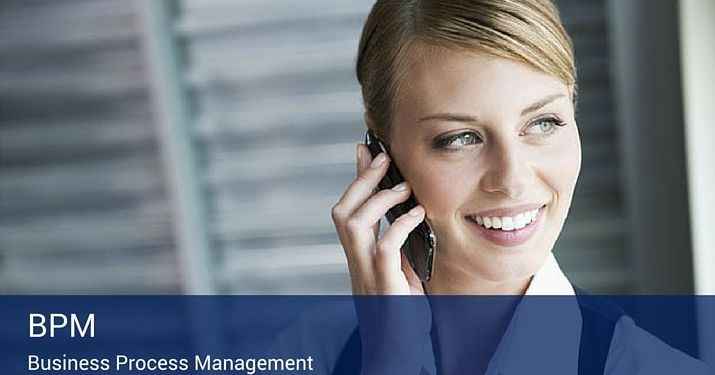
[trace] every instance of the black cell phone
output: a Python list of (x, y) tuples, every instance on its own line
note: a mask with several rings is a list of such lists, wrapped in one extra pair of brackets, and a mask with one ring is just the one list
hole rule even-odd
[[(436, 239), (432, 230), (425, 219), (409, 234), (407, 239), (402, 248), (411, 266), (422, 281), (425, 282), (429, 281), (432, 275), (433, 266), (436, 243)], [(389, 210), (386, 214), (387, 221), (391, 224), (399, 217), (412, 209), (418, 204), (413, 193), (405, 202), (398, 204)], [(380, 181), (378, 186), (381, 190), (386, 189), (390, 189), (394, 186), (404, 181), (404, 179), (393, 161), (391, 162), (384, 178)], [(385, 144), (376, 137), (372, 131), (368, 130), (366, 135), (365, 142), (373, 158), (383, 152), (390, 157), (389, 151)]]

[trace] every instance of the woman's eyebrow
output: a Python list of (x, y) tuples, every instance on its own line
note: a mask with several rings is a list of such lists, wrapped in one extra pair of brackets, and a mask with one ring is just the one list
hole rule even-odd
[(419, 122), (422, 122), (430, 120), (440, 120), (454, 122), (464, 122), (473, 123), (478, 121), (476, 117), (471, 115), (452, 113), (437, 113), (420, 118)]
[(566, 96), (562, 93), (554, 94), (545, 97), (530, 105), (521, 111), (521, 115), (522, 117), (530, 113), (540, 109), (550, 103), (560, 98), (565, 97)]
[[(471, 115), (455, 113), (437, 113), (420, 118), (418, 122), (422, 122), (430, 120), (439, 120), (453, 122), (475, 123), (478, 122), (477, 117)], [(563, 93), (558, 93), (547, 96), (530, 105), (521, 111), (521, 116), (522, 116), (540, 109), (550, 103), (565, 96)]]

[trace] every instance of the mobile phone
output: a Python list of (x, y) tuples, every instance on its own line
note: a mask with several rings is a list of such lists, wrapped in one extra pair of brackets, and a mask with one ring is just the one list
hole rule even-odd
[[(422, 281), (425, 282), (429, 281), (432, 275), (433, 266), (436, 243), (436, 239), (432, 230), (427, 221), (423, 220), (409, 235), (402, 248), (411, 266)], [(389, 189), (398, 184), (405, 181), (394, 162), (391, 162), (385, 175), (378, 185), (380, 189)], [(398, 204), (389, 210), (386, 214), (387, 221), (391, 224), (399, 217), (412, 209), (418, 204), (413, 193), (405, 202)], [(383, 152), (390, 157), (389, 151), (383, 142), (379, 140), (371, 130), (367, 130), (365, 142), (373, 158)]]

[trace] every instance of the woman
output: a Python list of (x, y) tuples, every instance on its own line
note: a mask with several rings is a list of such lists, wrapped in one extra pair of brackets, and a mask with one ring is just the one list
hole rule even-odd
[[(372, 158), (365, 145), (357, 145), (357, 176), (334, 207), (331, 214), (347, 258), (354, 295), (522, 295), (526, 294), (575, 295), (574, 289), (561, 270), (551, 252), (567, 216), (581, 164), (581, 146), (575, 117), (576, 73), (572, 45), (550, 0), (411, 1), (377, 0), (366, 22), (358, 50), (357, 75), (362, 88), (367, 126), (388, 146), (390, 155), (382, 154)], [(523, 361), (534, 373), (605, 373), (633, 373), (632, 359), (648, 355), (637, 348), (652, 347), (652, 341), (621, 313), (593, 308), (594, 319), (567, 315), (551, 322), (536, 322), (545, 327), (569, 321), (577, 334), (563, 338), (566, 350), (539, 362)], [(433, 330), (442, 333), (432, 339), (439, 362), (435, 369), (444, 373), (464, 373), (468, 370), (488, 373), (507, 372), (510, 365), (495, 358), (504, 355), (503, 332), (510, 332), (514, 303), (485, 318), (478, 335), (469, 335), (456, 342), (437, 337), (454, 337), (465, 327), (452, 323), (465, 317), (432, 306), (434, 315), (441, 314)], [(400, 250), (409, 233), (425, 219), (438, 239), (431, 281), (422, 284)], [(390, 359), (363, 343), (361, 348), (372, 360), (363, 362), (363, 373), (393, 373), (405, 363), (390, 367)], [(394, 206), (408, 199), (412, 193), (420, 205), (400, 217), (380, 235), (379, 220)], [(407, 182), (391, 189), (375, 190), (392, 162), (398, 167)], [(585, 351), (582, 339), (595, 333), (601, 337), (600, 359), (589, 362), (578, 354)], [(366, 333), (362, 326), (371, 324), (358, 312), (363, 338), (378, 344), (385, 336), (385, 326)], [(690, 364), (681, 353), (671, 349), (656, 370), (663, 370), (669, 363)], [(646, 366), (638, 370), (653, 374), (654, 369)], [(346, 347), (355, 346), (355, 334)]]
[[(571, 45), (554, 8), (548, 1), (449, 1), (437, 2), (377, 1), (365, 25), (357, 65), (358, 78), (362, 86), (367, 124), (390, 148), (393, 161), (382, 155), (372, 160), (364, 145), (357, 146), (358, 176), (333, 209), (333, 217), (350, 266), (355, 294), (524, 294), (533, 275), (549, 255), (564, 222), (580, 168), (580, 144), (573, 107), (576, 77)], [(401, 270), (400, 249), (408, 233), (426, 217), (439, 242), (434, 275), (424, 291), (410, 269)], [(390, 226), (382, 237), (374, 235), (380, 218), (393, 206), (413, 194), (422, 205)], [(391, 161), (397, 165), (408, 183), (395, 189), (372, 194)], [(512, 227), (517, 216), (526, 214), (530, 222), (519, 230)]]

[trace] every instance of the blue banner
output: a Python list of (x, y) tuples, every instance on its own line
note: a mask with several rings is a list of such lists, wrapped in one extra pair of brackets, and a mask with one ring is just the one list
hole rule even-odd
[(509, 296), (358, 297), (346, 296), (0, 296), (0, 374), (215, 374), (465, 374), (469, 373), (538, 374), (713, 374), (712, 370), (700, 359), (713, 358), (712, 347), (700, 343), (715, 343), (715, 296)]

